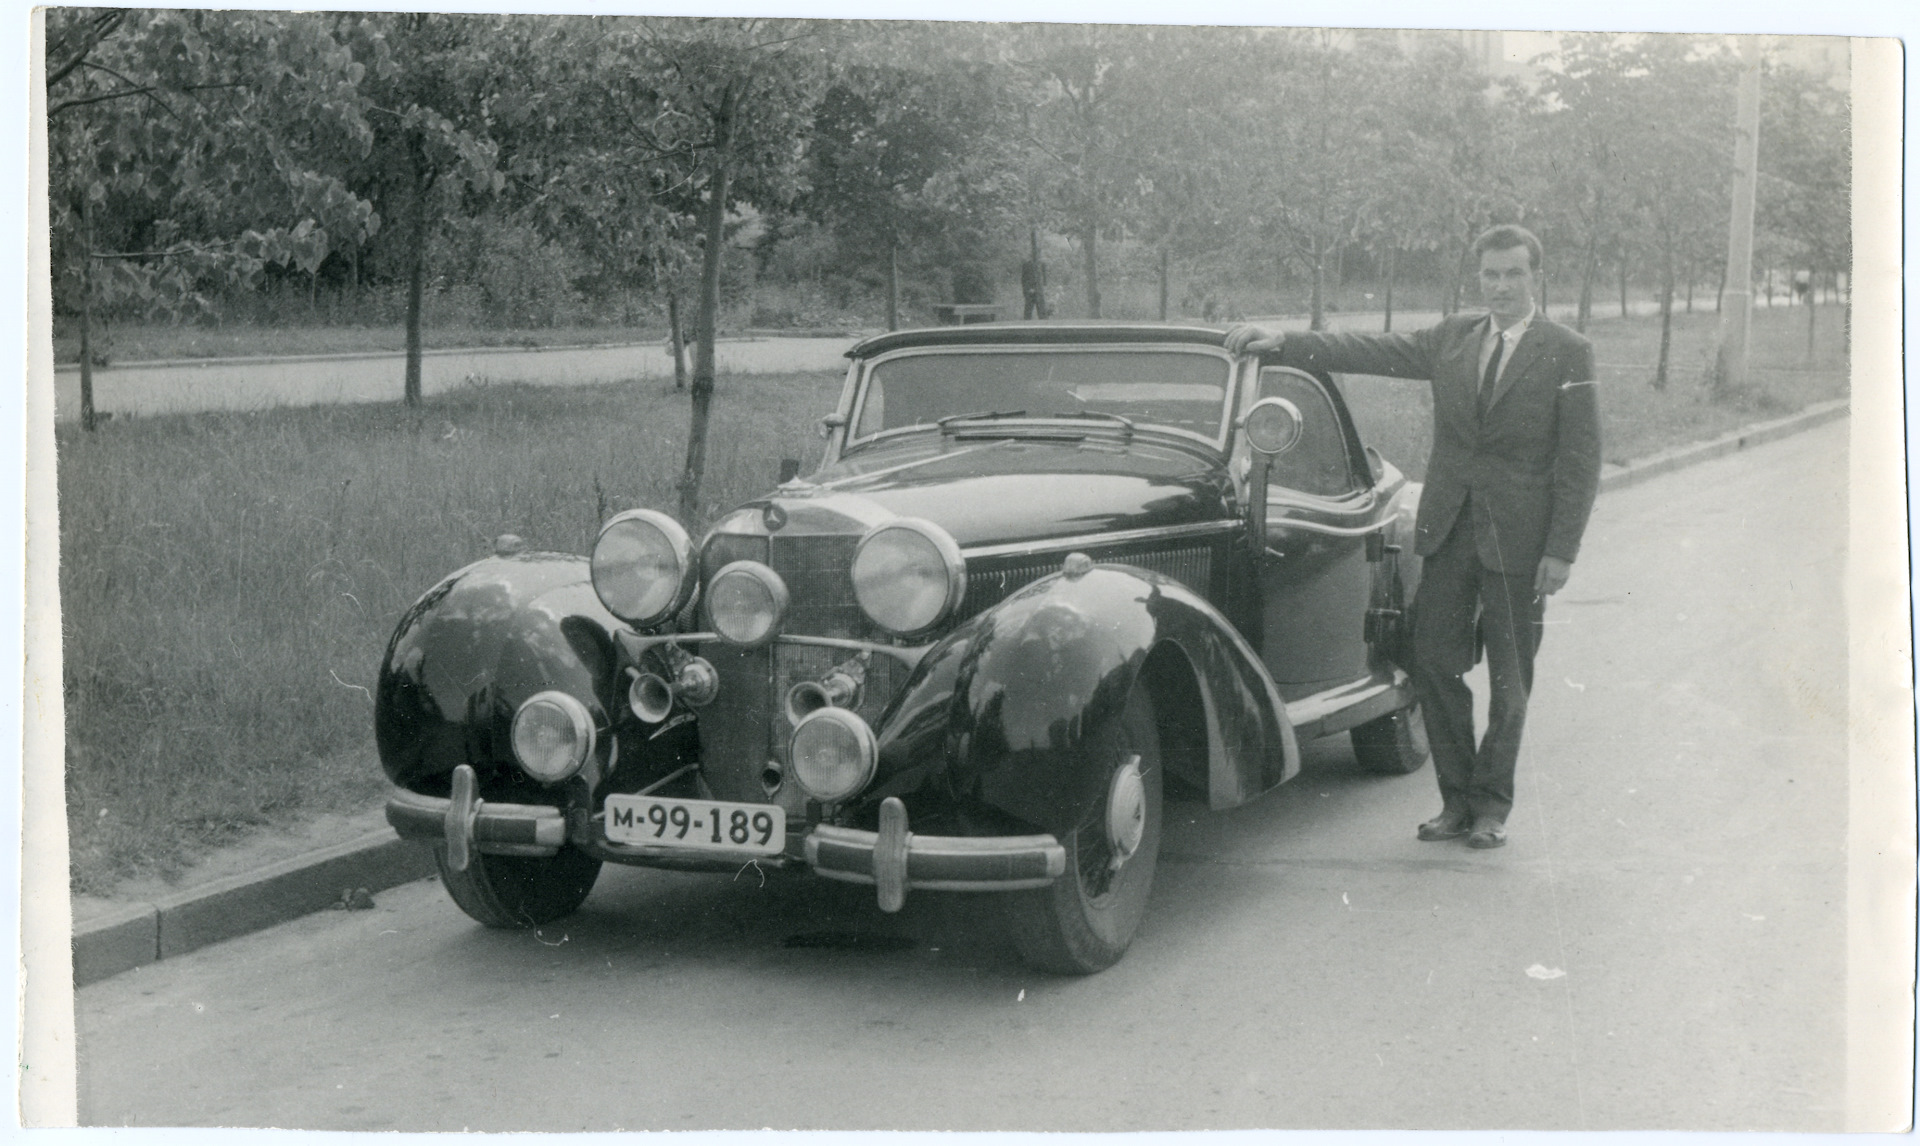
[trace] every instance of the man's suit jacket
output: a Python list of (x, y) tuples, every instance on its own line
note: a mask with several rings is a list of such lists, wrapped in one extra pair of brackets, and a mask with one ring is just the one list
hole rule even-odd
[(1484, 567), (1510, 575), (1532, 577), (1543, 555), (1574, 561), (1596, 494), (1601, 463), (1598, 410), (1591, 343), (1537, 312), (1501, 374), (1484, 419), (1479, 412), (1479, 352), (1489, 324), (1486, 315), (1456, 315), (1413, 333), (1287, 333), (1278, 358), (1283, 364), (1306, 369), (1430, 380), (1433, 394), (1433, 442), (1417, 516), (1416, 551), (1428, 557), (1445, 541), (1463, 507), (1470, 504), (1477, 552)]

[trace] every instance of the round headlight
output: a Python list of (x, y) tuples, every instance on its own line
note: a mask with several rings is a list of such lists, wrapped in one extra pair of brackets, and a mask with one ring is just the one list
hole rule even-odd
[(960, 603), (966, 585), (965, 564), (957, 544), (944, 530), (926, 521), (904, 517), (874, 528), (861, 540), (850, 569), (856, 598), (863, 611), (876, 624), (897, 636), (910, 637), (926, 632), (945, 620)]
[(790, 761), (796, 779), (810, 796), (823, 802), (834, 803), (856, 794), (872, 777), (877, 761), (877, 747), (873, 733), (864, 720), (850, 710), (827, 706), (814, 711), (799, 722), (790, 739)]
[(730, 643), (748, 647), (760, 646), (778, 634), (789, 600), (787, 587), (777, 573), (759, 562), (744, 560), (731, 563), (718, 571), (708, 586), (706, 604), (715, 633)]
[(572, 695), (554, 689), (534, 695), (521, 705), (513, 720), (511, 738), (513, 753), (524, 771), (542, 783), (555, 783), (576, 773), (592, 754), (595, 744), (594, 723), (584, 704)]
[(602, 603), (616, 616), (638, 626), (648, 626), (667, 619), (684, 607), (696, 582), (691, 538), (679, 523), (664, 513), (644, 509), (624, 512), (610, 519), (603, 527), (591, 552), (590, 569), (592, 584)]
[(1259, 401), (1249, 410), (1244, 423), (1250, 445), (1258, 452), (1270, 456), (1284, 452), (1297, 443), (1302, 433), (1303, 421), (1299, 408), (1287, 398), (1272, 397)]

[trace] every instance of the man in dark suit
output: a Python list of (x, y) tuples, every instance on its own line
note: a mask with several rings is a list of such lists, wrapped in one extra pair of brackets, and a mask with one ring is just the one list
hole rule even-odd
[[(1568, 580), (1597, 490), (1600, 467), (1599, 420), (1591, 343), (1535, 310), (1534, 290), (1542, 255), (1538, 238), (1518, 226), (1497, 226), (1475, 240), (1480, 287), (1490, 314), (1455, 315), (1414, 333), (1279, 333), (1244, 325), (1229, 331), (1226, 345), (1235, 352), (1276, 352), (1281, 363), (1305, 369), (1430, 380), (1433, 394), (1433, 442), (1417, 516), (1416, 549), (1425, 561), (1414, 607), (1414, 685), (1421, 702), (1443, 802), (1441, 813), (1418, 827), (1420, 840), (1466, 838), (1470, 847), (1502, 847), (1546, 599)], [(1471, 693), (1462, 678), (1476, 660), (1476, 631), (1485, 643), (1491, 686), (1489, 728), (1476, 747)]]

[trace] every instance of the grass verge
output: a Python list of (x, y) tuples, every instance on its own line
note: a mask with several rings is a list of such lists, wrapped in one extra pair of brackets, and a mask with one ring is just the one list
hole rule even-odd
[[(173, 873), (205, 848), (314, 814), (363, 808), (385, 789), (371, 749), (371, 690), (384, 643), (403, 608), (444, 574), (485, 554), (498, 533), (516, 532), (538, 547), (583, 553), (605, 515), (635, 505), (671, 506), (686, 436), (687, 400), (659, 382), (574, 388), (472, 386), (436, 397), (415, 413), (393, 404), (117, 419), (93, 434), (58, 427), (69, 832), (74, 890), (105, 895), (121, 878)], [(1847, 393), (1843, 343), (1836, 310), (1806, 369), (1804, 327), (1771, 314), (1755, 324), (1756, 385), (1729, 403), (1708, 403), (1702, 376), (1714, 329), (1712, 315), (1683, 316), (1677, 325), (1673, 380), (1664, 392), (1647, 386), (1658, 328), (1646, 319), (1596, 323), (1607, 460), (1626, 461)], [(815, 419), (832, 405), (840, 373), (722, 378), (715, 403), (705, 516), (767, 489), (780, 457), (818, 458)], [(1424, 383), (1354, 378), (1345, 388), (1365, 438), (1416, 478), (1424, 471), (1430, 403)]]
[[(57, 430), (61, 515), (61, 587), (68, 739), (67, 791), (73, 887), (102, 894), (120, 877), (175, 871), (199, 849), (302, 814), (363, 805), (383, 788), (371, 751), (371, 692), (380, 654), (401, 610), (441, 576), (485, 554), (498, 533), (516, 532), (537, 547), (584, 553), (604, 515), (633, 505), (671, 505), (688, 423), (685, 397), (654, 383), (574, 389), (474, 387), (440, 396), (412, 415), (396, 404), (116, 420), (90, 436), (65, 425)], [(843, 376), (828, 372), (722, 380), (716, 398), (707, 485), (709, 514), (769, 487), (781, 456), (817, 460), (816, 417), (830, 407)]]

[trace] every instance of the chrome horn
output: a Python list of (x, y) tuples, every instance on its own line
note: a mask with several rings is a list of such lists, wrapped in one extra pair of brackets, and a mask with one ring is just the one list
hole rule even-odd
[(799, 681), (789, 689), (785, 701), (786, 713), (790, 722), (795, 725), (812, 713), (826, 707), (852, 708), (858, 704), (863, 685), (866, 665), (865, 654), (835, 667), (818, 681)]
[(629, 669), (632, 678), (628, 691), (628, 704), (635, 717), (646, 723), (659, 723), (668, 717), (676, 700), (692, 708), (704, 707), (716, 698), (720, 679), (711, 663), (674, 646), (665, 646), (663, 651), (673, 672), (672, 680), (655, 673)]

